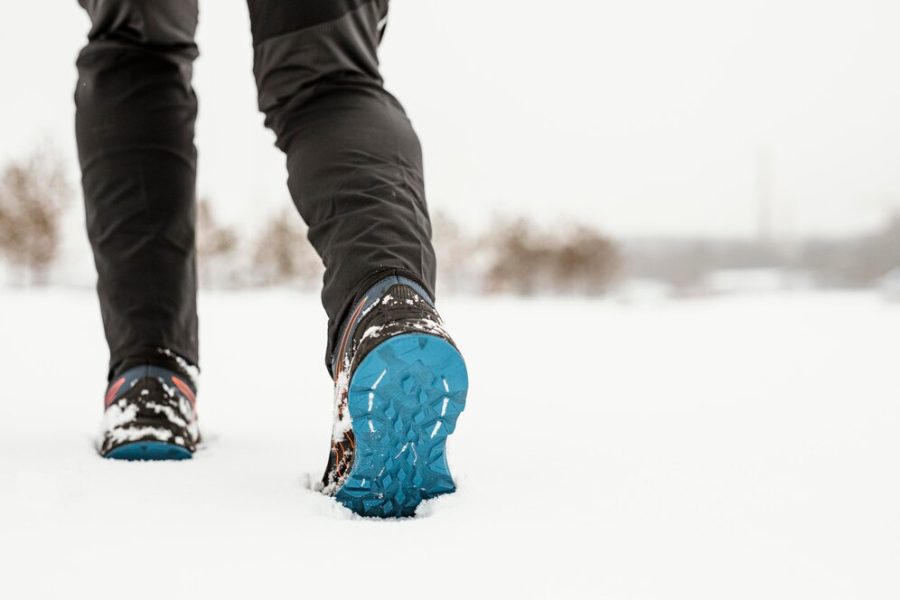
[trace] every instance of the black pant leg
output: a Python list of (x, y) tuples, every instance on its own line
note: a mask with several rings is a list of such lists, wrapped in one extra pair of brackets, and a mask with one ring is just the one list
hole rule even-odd
[(254, 70), (258, 87), (260, 109), (266, 114), (266, 125), (276, 133), (278, 146), (287, 153), (288, 181), (292, 198), (309, 228), (309, 238), (326, 266), (322, 299), (330, 321), (326, 364), (330, 364), (338, 328), (356, 297), (379, 278), (397, 272), (420, 282), (433, 295), (436, 262), (431, 242), (431, 228), (425, 200), (421, 151), (418, 139), (400, 103), (384, 89), (378, 67), (377, 48), (387, 13), (387, 0), (307, 0), (299, 3), (286, 0), (248, 0), (254, 41)]
[(168, 349), (194, 364), (198, 363), (195, 248), (195, 193), (196, 153), (193, 142), (197, 103), (191, 85), (192, 63), (198, 54), (194, 39), (197, 17), (197, 0), (79, 0), (91, 17), (90, 40), (77, 59), (79, 77), (76, 92), (76, 130), (88, 229), (98, 275), (98, 294), (110, 355), (110, 373), (125, 360), (156, 356), (159, 348)]

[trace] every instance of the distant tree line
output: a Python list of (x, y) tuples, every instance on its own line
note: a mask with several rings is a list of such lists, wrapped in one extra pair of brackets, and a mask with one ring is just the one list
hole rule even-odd
[[(439, 288), (444, 291), (517, 294), (598, 294), (608, 290), (622, 273), (622, 257), (616, 244), (601, 233), (585, 226), (541, 228), (528, 219), (498, 220), (482, 234), (464, 232), (449, 216), (437, 212), (433, 220), (434, 241), (439, 260)], [(217, 220), (212, 203), (202, 198), (197, 206), (197, 248), (199, 277), (202, 287), (239, 288), (279, 285), (317, 290), (323, 275), (322, 263), (306, 239), (306, 227), (291, 206), (270, 217), (257, 232), (240, 231)], [(64, 164), (52, 153), (40, 150), (22, 162), (10, 162), (0, 174), (0, 255), (17, 274), (20, 282), (49, 283), (48, 274), (59, 256), (63, 213), (70, 204), (72, 190), (64, 175)]]
[[(532, 222), (522, 219), (497, 222), (482, 234), (467, 234), (446, 214), (437, 212), (433, 218), (433, 237), (439, 265), (438, 282), (442, 291), (525, 295), (542, 294), (575, 294), (594, 295), (605, 291), (620, 277), (622, 262), (616, 243), (598, 232), (582, 226), (561, 228), (554, 231), (540, 229)], [(198, 249), (202, 284), (217, 287), (233, 287), (285, 285), (312, 289), (319, 285), (322, 275), (321, 263), (306, 239), (306, 229), (294, 211), (287, 209), (271, 218), (254, 241), (249, 253), (240, 248), (235, 231), (216, 222), (207, 203), (201, 202), (198, 214)], [(250, 256), (248, 263), (241, 256)]]
[(622, 251), (625, 256), (628, 277), (659, 281), (682, 291), (702, 287), (707, 277), (716, 271), (766, 269), (802, 274), (817, 288), (862, 288), (875, 286), (889, 274), (900, 269), (900, 213), (892, 215), (880, 228), (854, 236), (827, 238), (815, 238), (795, 241), (773, 240), (694, 240), (654, 239), (630, 240), (622, 243)]
[[(797, 241), (642, 239), (616, 242), (598, 230), (585, 224), (539, 225), (530, 219), (498, 219), (480, 233), (464, 229), (445, 213), (433, 214), (433, 236), (439, 264), (438, 285), (442, 291), (528, 295), (562, 294), (589, 295), (603, 294), (625, 279), (653, 280), (679, 291), (702, 289), (709, 275), (721, 271), (767, 269), (801, 273), (820, 288), (871, 287), (900, 267), (900, 214), (895, 215), (876, 231), (851, 237)], [(204, 287), (237, 288), (279, 285), (317, 290), (324, 267), (306, 239), (306, 228), (291, 206), (272, 216), (255, 232), (240, 231), (217, 220), (210, 201), (200, 200), (197, 213), (197, 242), (200, 282)], [(62, 234), (61, 218), (71, 203), (72, 187), (65, 177), (64, 163), (51, 151), (43, 149), (20, 161), (10, 161), (0, 173), (0, 256), (22, 282), (45, 283), (59, 253)]]
[(878, 282), (888, 274), (900, 269), (900, 213), (896, 213), (880, 228), (868, 234), (837, 241), (824, 239), (812, 240), (803, 243), (799, 248), (796, 268), (804, 269), (813, 274), (818, 284), (823, 287), (868, 287)]

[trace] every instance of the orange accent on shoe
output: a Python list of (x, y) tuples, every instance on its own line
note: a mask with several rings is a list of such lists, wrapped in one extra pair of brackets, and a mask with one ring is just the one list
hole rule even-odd
[(125, 381), (124, 376), (110, 386), (105, 396), (104, 403), (105, 408), (111, 404), (120, 388), (124, 385)]
[(188, 384), (176, 376), (172, 375), (171, 378), (172, 381), (179, 390), (186, 396), (190, 403), (193, 408), (196, 400), (195, 394)]
[(368, 297), (364, 296), (350, 317), (347, 322), (347, 326), (342, 337), (336, 356), (338, 360), (334, 375), (334, 382), (337, 383), (339, 376), (342, 371), (344, 362), (343, 357), (350, 332), (351, 332), (353, 322), (354, 323), (367, 302)]

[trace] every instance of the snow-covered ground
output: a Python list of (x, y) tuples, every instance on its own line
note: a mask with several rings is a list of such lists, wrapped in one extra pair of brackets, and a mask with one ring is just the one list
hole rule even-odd
[(87, 291), (2, 291), (0, 304), (0, 598), (474, 598), (895, 599), (900, 597), (900, 307), (868, 294), (781, 294), (628, 305), (574, 300), (446, 299), (442, 310), (470, 365), (471, 393), (448, 452), (460, 492), (427, 504), (415, 520), (360, 520), (309, 488), (324, 468), (331, 426), (331, 389), (322, 364), (324, 318), (316, 297), (283, 291), (201, 295), (203, 372), (198, 410), (209, 445), (190, 462), (161, 464), (104, 462), (93, 451), (92, 438), (100, 419), (106, 357), (94, 295)]

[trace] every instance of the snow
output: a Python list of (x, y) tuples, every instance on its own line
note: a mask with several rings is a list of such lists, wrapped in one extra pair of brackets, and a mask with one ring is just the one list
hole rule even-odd
[(315, 296), (283, 291), (201, 294), (202, 362), (198, 410), (207, 445), (192, 462), (126, 464), (98, 459), (93, 444), (103, 405), (105, 349), (93, 293), (82, 290), (0, 290), (0, 598), (344, 598), (431, 598), (894, 599), (900, 595), (900, 409), (897, 372), (900, 308), (869, 293), (795, 293), (625, 304), (583, 300), (448, 299), (439, 305), (470, 366), (471, 395), (447, 450), (460, 491), (425, 504), (415, 520), (381, 521), (356, 518), (311, 488), (324, 469), (332, 428), (332, 389), (323, 364), (324, 315)]

